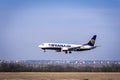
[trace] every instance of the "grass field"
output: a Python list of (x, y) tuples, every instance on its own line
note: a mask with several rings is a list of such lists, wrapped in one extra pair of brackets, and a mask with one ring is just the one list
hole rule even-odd
[(120, 73), (100, 73), (98, 72), (99, 73), (92, 72), (94, 73), (84, 72), (0, 72), (0, 80), (120, 80)]

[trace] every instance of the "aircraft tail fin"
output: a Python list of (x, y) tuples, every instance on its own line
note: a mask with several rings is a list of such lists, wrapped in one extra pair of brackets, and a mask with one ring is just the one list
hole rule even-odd
[(87, 45), (94, 46), (97, 35), (94, 35), (91, 39), (87, 44)]

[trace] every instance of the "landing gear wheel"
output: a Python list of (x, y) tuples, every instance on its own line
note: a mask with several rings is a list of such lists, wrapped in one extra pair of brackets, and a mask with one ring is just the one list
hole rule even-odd
[(70, 50), (69, 53), (72, 53)]
[(67, 54), (67, 51), (65, 51), (65, 54)]
[(45, 52), (46, 52), (45, 48), (44, 51)]

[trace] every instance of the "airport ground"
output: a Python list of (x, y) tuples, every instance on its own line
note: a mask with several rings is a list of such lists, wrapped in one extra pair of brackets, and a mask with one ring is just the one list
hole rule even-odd
[(120, 73), (116, 73), (112, 72), (113, 73), (107, 73), (109, 72), (106, 73), (102, 72), (104, 73), (96, 72), (0, 72), (0, 80), (120, 80)]

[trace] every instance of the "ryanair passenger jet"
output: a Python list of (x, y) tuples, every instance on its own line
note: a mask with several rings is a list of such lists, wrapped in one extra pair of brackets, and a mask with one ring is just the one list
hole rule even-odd
[(87, 44), (80, 45), (78, 44), (72, 44), (58, 43), (44, 43), (38, 46), (40, 47), (40, 48), (44, 50), (45, 53), (47, 49), (50, 50), (55, 50), (57, 52), (62, 52), (69, 53), (67, 52), (71, 53), (73, 51), (84, 51), (93, 49), (97, 47), (98, 46), (94, 46), (95, 42), (97, 36), (95, 34)]

